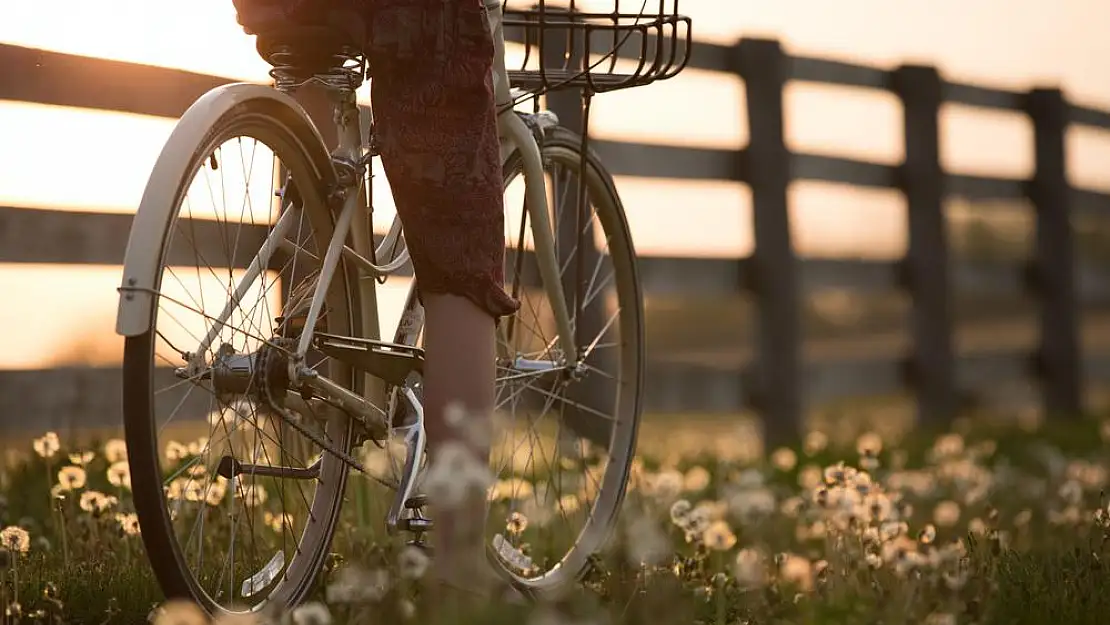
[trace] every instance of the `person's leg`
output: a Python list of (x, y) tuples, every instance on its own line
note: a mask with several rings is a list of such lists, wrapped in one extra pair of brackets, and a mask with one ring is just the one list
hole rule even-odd
[[(514, 312), (518, 306), (502, 289), (504, 252), (502, 179), (491, 77), (493, 45), (479, 0), (377, 0), (371, 25), (372, 96), (377, 134), (387, 175), (404, 228), (425, 310), (425, 347), (424, 403), (431, 461), (447, 441), (464, 441), (481, 461), (488, 462), (489, 448), (446, 422), (446, 408), (457, 401), (473, 419), (487, 418), (493, 410), (495, 318)], [(449, 579), (470, 579), (484, 566), (482, 531), (486, 503), (484, 493), (473, 493), (465, 504), (453, 510), (433, 507), (437, 569)]]

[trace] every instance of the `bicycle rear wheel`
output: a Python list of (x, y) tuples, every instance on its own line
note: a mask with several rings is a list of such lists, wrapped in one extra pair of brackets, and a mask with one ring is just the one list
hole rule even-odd
[[(283, 377), (291, 342), (299, 335), (291, 292), (311, 299), (316, 271), (335, 226), (323, 194), (335, 178), (327, 153), (315, 130), (293, 106), (252, 86), (235, 85), (222, 94), (234, 102), (203, 132), (185, 132), (209, 114), (214, 96), (186, 112), (155, 166), (139, 212), (173, 207), (163, 231), (132, 232), (132, 246), (144, 240), (162, 242), (155, 274), (153, 319), (148, 332), (125, 339), (123, 396), (125, 427), (135, 504), (147, 553), (164, 594), (196, 601), (209, 613), (259, 609), (268, 604), (295, 605), (305, 597), (323, 565), (342, 504), (349, 468), (298, 430), (305, 428), (344, 453), (352, 446), (353, 424), (348, 415), (310, 396), (290, 405), (300, 426), (294, 427), (271, 407), (271, 398), (289, 396)], [(329, 289), (321, 325), (337, 334), (356, 335), (361, 313), (353, 270), (341, 263)], [(357, 393), (359, 380), (347, 365), (310, 351), (306, 365)], [(248, 278), (250, 262), (269, 256), (262, 251), (271, 237), (280, 244), (253, 279)], [(151, 223), (138, 215), (135, 225)]]
[[(564, 128), (556, 128), (546, 135), (541, 148), (559, 268), (581, 362), (576, 371), (543, 365), (562, 361), (551, 303), (541, 286), (530, 222), (525, 211), (521, 154), (516, 151), (506, 162), (506, 288), (523, 303), (517, 314), (502, 320), (491, 465), (497, 481), (491, 493), (487, 528), (492, 558), (516, 584), (542, 594), (557, 591), (578, 580), (587, 569), (589, 558), (603, 548), (618, 518), (634, 453), (641, 408), (643, 376), (643, 307), (634, 249), (624, 210), (612, 178), (594, 153), (588, 154), (584, 173), (580, 137)], [(580, 179), (585, 181), (586, 194), (581, 215), (576, 211)]]

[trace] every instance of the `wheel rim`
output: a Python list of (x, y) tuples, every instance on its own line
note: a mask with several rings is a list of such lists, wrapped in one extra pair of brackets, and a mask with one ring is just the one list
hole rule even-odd
[[(642, 320), (640, 296), (635, 277), (634, 254), (612, 182), (591, 168), (587, 170), (588, 194), (582, 232), (593, 233), (594, 250), (575, 246), (575, 209), (581, 156), (570, 144), (548, 143), (543, 151), (565, 297), (574, 302), (578, 274), (582, 276), (582, 345), (587, 353), (585, 375), (579, 382), (563, 383), (553, 372), (533, 375), (506, 362), (500, 363), (491, 462), (496, 482), (490, 493), (491, 506), (487, 530), (493, 557), (517, 582), (540, 590), (561, 586), (578, 577), (587, 564), (587, 558), (605, 543), (622, 500), (634, 444), (639, 408)], [(523, 180), (518, 163), (511, 163), (506, 188), (506, 285), (523, 304), (516, 317), (502, 321), (501, 354), (543, 361), (559, 358), (551, 347), (557, 340), (549, 304), (538, 286), (538, 270), (527, 252), (533, 249), (530, 221), (523, 220)], [(578, 312), (571, 306), (572, 322), (578, 326)]]
[[(179, 351), (196, 351), (208, 330), (215, 328), (217, 337), (206, 351), (205, 363), (212, 364), (218, 346), (227, 345), (238, 354), (263, 354), (277, 371), (284, 352), (270, 341), (282, 328), (282, 284), (295, 289), (323, 256), (332, 221), (315, 191), (308, 162), (287, 130), (263, 116), (244, 112), (217, 128), (199, 148), (176, 198), (178, 213), (167, 234), (154, 330), (146, 336), (147, 388), (125, 393), (131, 454), (145, 457), (132, 459), (133, 474), (155, 467), (154, 477), (134, 480), (143, 533), (163, 532), (169, 546), (173, 557), (161, 552), (152, 556), (172, 562), (153, 562), (168, 593), (181, 594), (183, 588), (210, 611), (259, 609), (270, 600), (291, 605), (303, 598), (322, 563), (338, 512), (347, 473), (345, 465), (288, 426), (265, 405), (264, 393), (279, 394), (281, 383), (263, 385), (260, 375), (246, 375), (246, 389), (169, 375), (166, 368), (185, 364)], [(258, 245), (283, 210), (294, 210), (297, 217), (286, 238), (292, 242), (251, 285), (226, 324), (215, 323)], [(302, 422), (341, 449), (348, 449), (352, 434), (350, 420), (332, 410), (301, 409)], [(331, 331), (350, 334), (351, 294), (342, 271), (334, 278), (324, 321)], [(228, 478), (218, 475), (220, 466), (229, 467), (227, 458), (263, 466), (309, 467), (320, 458), (318, 480), (244, 473)], [(336, 381), (352, 381), (349, 368), (312, 354), (307, 364)], [(284, 165), (302, 190), (299, 202), (283, 202), (274, 198)], [(146, 403), (146, 419), (134, 419)]]

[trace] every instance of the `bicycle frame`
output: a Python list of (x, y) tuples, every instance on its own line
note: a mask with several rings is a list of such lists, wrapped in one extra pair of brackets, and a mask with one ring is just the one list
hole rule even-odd
[[(304, 366), (305, 356), (312, 345), (315, 325), (322, 310), (324, 299), (342, 257), (346, 257), (366, 278), (382, 277), (395, 272), (405, 263), (403, 258), (384, 265), (376, 265), (370, 225), (372, 206), (371, 198), (359, 192), (364, 179), (356, 174), (365, 160), (359, 111), (353, 89), (334, 90), (339, 144), (332, 154), (332, 163), (347, 191), (320, 269), (320, 277), (296, 351), (289, 360), (291, 382), (305, 384), (368, 417), (368, 405), (384, 406), (386, 387), (383, 381), (368, 375), (362, 398)], [(531, 370), (554, 369), (577, 364), (578, 354), (557, 261), (544, 172), (536, 128), (542, 130), (559, 122), (549, 110), (530, 116), (514, 111), (506, 64), (501, 0), (484, 0), (495, 48), (493, 79), (498, 116), (502, 166), (516, 149), (522, 157), (526, 209), (531, 225), (542, 286), (552, 306), (564, 362), (516, 361)], [(204, 367), (204, 358), (236, 304), (267, 266), (273, 253), (283, 246), (291, 212), (286, 210), (278, 220), (240, 280), (229, 301), (195, 351), (187, 368), (192, 375)], [(143, 294), (143, 281), (126, 277), (118, 329), (123, 335), (134, 335), (149, 330), (154, 320), (148, 309), (145, 327), (138, 327), (139, 307), (153, 307), (153, 293)], [(377, 291), (373, 279), (361, 279), (358, 284), (363, 311), (359, 338), (378, 342), (380, 331)], [(398, 329), (398, 337), (407, 332), (415, 340), (414, 328), (420, 328), (421, 308), (411, 290)], [(396, 217), (385, 240), (394, 242), (400, 230), (400, 217)], [(499, 347), (499, 357), (512, 358)]]

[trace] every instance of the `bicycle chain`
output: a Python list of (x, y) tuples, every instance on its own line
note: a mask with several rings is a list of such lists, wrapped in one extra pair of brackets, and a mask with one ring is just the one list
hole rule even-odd
[(263, 384), (266, 400), (270, 407), (278, 413), (286, 423), (290, 425), (300, 433), (314, 442), (324, 450), (328, 452), (350, 467), (388, 488), (395, 489), (399, 486), (391, 483), (373, 474), (360, 462), (348, 453), (338, 450), (331, 444), (301, 424), (295, 413), (277, 404), (272, 397), (268, 384)]

